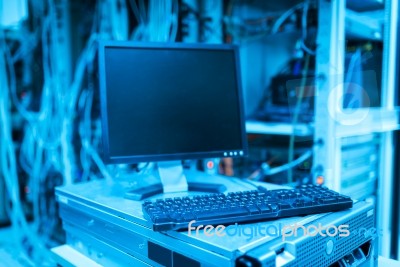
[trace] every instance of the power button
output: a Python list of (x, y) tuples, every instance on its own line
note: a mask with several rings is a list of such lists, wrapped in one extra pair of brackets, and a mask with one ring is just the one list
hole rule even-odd
[(326, 253), (329, 255), (333, 252), (334, 244), (332, 240), (329, 240), (326, 244)]

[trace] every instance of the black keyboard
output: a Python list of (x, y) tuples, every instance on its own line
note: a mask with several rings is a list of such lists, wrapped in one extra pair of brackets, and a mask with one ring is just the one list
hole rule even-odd
[(143, 214), (153, 222), (153, 230), (156, 231), (187, 229), (189, 222), (194, 220), (197, 222), (190, 224), (193, 226), (202, 225), (226, 225), (243, 222), (253, 222), (295, 216), (329, 212), (352, 208), (353, 202), (350, 197), (342, 195), (323, 186), (309, 185), (303, 185), (294, 189), (290, 189), (268, 190), (263, 187), (258, 187), (258, 190), (213, 194), (190, 196), (192, 197), (182, 197), (159, 199), (155, 201), (145, 201), (142, 206)]

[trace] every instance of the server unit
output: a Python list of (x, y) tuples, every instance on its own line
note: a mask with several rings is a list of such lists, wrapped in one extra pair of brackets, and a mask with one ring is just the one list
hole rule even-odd
[(358, 199), (362, 199), (371, 195), (375, 195), (379, 170), (379, 141), (380, 143), (379, 135), (373, 134), (368, 134), (370, 135), (347, 137), (342, 140), (342, 148), (341, 189), (343, 194), (350, 195), (354, 198)]
[[(377, 233), (374, 229), (374, 209), (373, 204), (363, 201), (355, 203), (352, 209), (337, 212), (259, 222), (232, 226), (232, 232), (223, 237), (209, 236), (201, 230), (196, 235), (196, 231), (176, 231), (156, 232), (151, 229), (151, 223), (144, 218), (141, 209), (141, 202), (122, 198), (123, 194), (132, 179), (117, 182), (97, 181), (90, 183), (90, 190), (87, 190), (88, 184), (74, 185), (57, 189), (57, 196), (60, 206), (60, 213), (67, 236), (68, 247), (103, 266), (196, 266), (200, 267), (223, 266), (329, 266), (333, 264), (340, 266), (373, 266), (376, 260), (374, 253), (374, 241)], [(241, 180), (218, 177), (213, 182), (226, 184), (228, 191), (249, 190), (250, 184), (242, 184)], [(340, 229), (341, 225), (347, 225), (348, 236), (339, 236), (334, 229)], [(308, 230), (295, 234), (289, 226), (302, 225)], [(328, 227), (319, 234), (314, 236), (312, 228), (320, 227)], [(55, 249), (60, 263), (68, 260), (68, 256), (60, 256)], [(270, 189), (278, 189), (279, 185), (263, 184)], [(168, 194), (167, 197), (182, 196), (189, 193)], [(200, 180), (205, 177), (196, 177)]]

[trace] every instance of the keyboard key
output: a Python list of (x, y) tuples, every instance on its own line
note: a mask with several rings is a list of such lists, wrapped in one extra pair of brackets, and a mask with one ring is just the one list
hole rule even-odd
[(302, 199), (296, 199), (293, 205), (296, 207), (304, 207), (304, 200)]
[(155, 216), (154, 215), (153, 220), (156, 224), (157, 223), (169, 222), (170, 220), (166, 215), (160, 214)]
[(337, 201), (337, 199), (335, 198), (327, 198), (323, 199), (320, 199), (319, 202), (325, 204), (336, 203)]
[(278, 205), (276, 204), (268, 204), (269, 208), (273, 211), (278, 211), (279, 209)]
[(200, 214), (197, 214), (197, 219), (213, 219), (229, 217), (242, 216), (248, 215), (249, 214), (248, 210), (244, 207), (240, 207), (226, 211), (220, 212), (212, 212)]
[(312, 206), (312, 201), (304, 201), (304, 206), (308, 207), (306, 206)]
[(256, 206), (258, 206), (258, 207), (261, 211), (261, 213), (269, 213), (271, 212), (271, 208), (265, 204), (261, 204)]
[(304, 203), (293, 203), (292, 205), (295, 207), (304, 207)]
[(247, 208), (247, 209), (250, 213), (251, 214), (260, 214), (260, 210), (254, 205), (250, 206), (245, 207)]
[(285, 200), (283, 199), (288, 199), (288, 195), (284, 194), (281, 194), (277, 197), (280, 199)]
[(291, 208), (291, 205), (290, 204), (285, 202), (280, 202), (282, 203), (278, 203), (279, 208), (282, 209), (287, 209)]

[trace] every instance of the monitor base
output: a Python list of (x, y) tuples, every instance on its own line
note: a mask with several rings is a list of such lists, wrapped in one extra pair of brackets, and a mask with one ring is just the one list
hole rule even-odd
[[(159, 194), (163, 194), (163, 185), (160, 183), (148, 186), (131, 190), (125, 193), (124, 197), (128, 199), (139, 201), (153, 196)], [(223, 193), (227, 189), (225, 185), (221, 184), (207, 183), (192, 182), (188, 182), (188, 191), (200, 192), (209, 193)]]
[(164, 162), (158, 162), (157, 167), (158, 173), (161, 183), (159, 183), (144, 187), (131, 190), (125, 193), (125, 198), (135, 200), (142, 200), (146, 198), (151, 197), (158, 194), (193, 191), (207, 193), (221, 193), (226, 191), (226, 187), (222, 184), (207, 183), (199, 182), (187, 182), (186, 175), (182, 165), (181, 161), (166, 161)]

